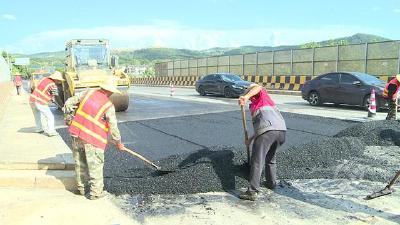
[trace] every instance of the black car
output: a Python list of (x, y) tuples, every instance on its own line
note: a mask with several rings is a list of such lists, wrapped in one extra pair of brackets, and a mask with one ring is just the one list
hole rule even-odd
[(364, 73), (354, 72), (332, 72), (321, 75), (312, 80), (306, 82), (302, 88), (302, 98), (308, 101), (313, 106), (322, 104), (323, 103), (328, 103), (354, 105), (365, 107), (367, 108), (369, 104), (369, 100), (372, 88), (376, 90), (376, 103), (377, 109), (387, 107), (387, 101), (381, 97), (385, 86), (385, 82), (375, 77), (375, 76)]
[(204, 96), (207, 94), (220, 94), (226, 97), (231, 97), (240, 96), (251, 83), (252, 82), (245, 81), (238, 76), (233, 74), (227, 73), (217, 73), (215, 74), (210, 74), (203, 77), (196, 82), (195, 86), (196, 90), (200, 95)]

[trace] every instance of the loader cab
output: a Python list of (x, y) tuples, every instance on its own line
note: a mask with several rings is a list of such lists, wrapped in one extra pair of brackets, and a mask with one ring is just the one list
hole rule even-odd
[(110, 68), (110, 53), (107, 41), (103, 40), (74, 40), (67, 44), (67, 49), (66, 47), (67, 55), (67, 67), (69, 67), (69, 71), (73, 70), (75, 71), (83, 69), (83, 70), (92, 68), (105, 69)]

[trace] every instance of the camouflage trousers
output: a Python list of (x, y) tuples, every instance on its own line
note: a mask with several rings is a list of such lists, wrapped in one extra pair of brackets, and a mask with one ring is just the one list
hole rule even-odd
[(396, 116), (397, 106), (396, 101), (390, 100), (388, 100), (388, 113), (386, 119), (387, 120), (396, 120)]
[(76, 180), (78, 189), (81, 193), (85, 193), (85, 187), (89, 189), (90, 196), (99, 196), (102, 194), (104, 185), (103, 173), (104, 159), (104, 150), (96, 147), (90, 144), (84, 142), (78, 138), (72, 137), (73, 158), (74, 158), (76, 164), (75, 168), (76, 176)]

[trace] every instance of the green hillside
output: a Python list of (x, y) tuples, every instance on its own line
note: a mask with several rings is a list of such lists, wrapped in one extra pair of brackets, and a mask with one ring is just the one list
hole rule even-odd
[[(386, 38), (374, 35), (359, 33), (351, 36), (316, 42), (305, 43), (301, 45), (281, 46), (274, 47), (268, 46), (243, 46), (236, 48), (223, 48), (219, 47), (203, 50), (176, 49), (172, 48), (148, 48), (136, 50), (132, 50), (128, 49), (124, 50), (112, 50), (112, 54), (119, 55), (119, 61), (121, 65), (140, 64), (153, 64), (158, 61), (172, 60), (179, 59), (198, 58), (211, 56), (228, 55), (242, 54), (266, 51), (294, 49), (302, 48), (317, 47), (342, 45), (355, 44), (370, 42), (384, 41), (391, 40)], [(65, 54), (63, 50), (58, 52), (47, 52), (21, 56), (31, 58), (31, 63), (35, 65), (63, 67)]]

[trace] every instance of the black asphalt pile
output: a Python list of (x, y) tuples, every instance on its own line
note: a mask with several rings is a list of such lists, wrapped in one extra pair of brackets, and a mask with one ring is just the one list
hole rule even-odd
[[(350, 127), (342, 122), (336, 121), (344, 130), (338, 133), (328, 129), (322, 131), (319, 125), (325, 121), (317, 117), (316, 121), (312, 120), (313, 126), (306, 128), (299, 123), (289, 123), (288, 140), (283, 151), (277, 153), (278, 179), (310, 179), (327, 178), (364, 179), (375, 181), (387, 182), (393, 175), (398, 165), (399, 151), (395, 149), (387, 152), (390, 147), (380, 148), (378, 153), (367, 151), (367, 146), (397, 146), (400, 139), (400, 123), (387, 121), (378, 121), (363, 123), (358, 123)], [(187, 143), (183, 139), (175, 138), (190, 133), (188, 131), (183, 134), (175, 135), (172, 140), (159, 138), (157, 140), (145, 139), (150, 143), (142, 146), (135, 142), (127, 143), (128, 148), (138, 147), (144, 155), (152, 159), (156, 158), (161, 160), (154, 162), (164, 170), (173, 170), (173, 172), (161, 175), (151, 167), (127, 153), (116, 150), (111, 143), (106, 151), (104, 172), (106, 189), (110, 192), (116, 194), (141, 194), (145, 195), (158, 194), (180, 194), (201, 193), (215, 191), (226, 191), (243, 188), (247, 186), (248, 169), (245, 165), (247, 157), (243, 144), (222, 145), (205, 148), (203, 150), (180, 154), (176, 152), (147, 152), (142, 149), (175, 149), (172, 147), (161, 147), (162, 143)], [(70, 144), (70, 139), (65, 129), (58, 130), (65, 141)], [(192, 141), (190, 145), (192, 149), (200, 147)], [(334, 127), (335, 120), (327, 120), (330, 126)], [(194, 140), (200, 134), (193, 134), (190, 140)], [(157, 142), (160, 146), (151, 147), (152, 142)], [(201, 144), (205, 146), (207, 140), (205, 136)], [(170, 135), (162, 134), (167, 137), (171, 139)], [(181, 152), (187, 147), (176, 146), (183, 148)], [(240, 132), (236, 128), (234, 133)], [(173, 155), (167, 157), (161, 155)]]
[(334, 178), (357, 179), (362, 179), (385, 182), (393, 175), (394, 167), (387, 164), (394, 157), (399, 157), (396, 152), (390, 152), (390, 151), (366, 153), (367, 146), (398, 146), (400, 139), (400, 127), (398, 122), (382, 121), (372, 121), (374, 122), (359, 123), (340, 132), (333, 137), (324, 137), (318, 140), (297, 146), (293, 146), (282, 152), (278, 152), (278, 177), (286, 179), (312, 179), (325, 178), (330, 179)]
[(105, 167), (105, 187), (110, 193), (119, 194), (127, 193), (132, 194), (142, 194), (146, 195), (153, 194), (183, 194), (198, 193), (216, 191), (227, 191), (244, 187), (247, 185), (247, 180), (248, 168), (244, 165), (247, 158), (245, 151), (231, 147), (218, 146), (208, 149), (202, 150), (189, 154), (176, 155), (165, 158), (157, 162), (162, 169), (176, 171), (162, 175), (150, 167), (138, 167), (136, 162), (132, 161), (131, 165), (123, 162), (124, 166), (116, 166), (115, 161), (118, 161), (118, 154), (123, 155), (115, 149), (109, 149), (106, 154), (110, 160), (106, 160)]
[(358, 124), (342, 131), (335, 135), (335, 137), (355, 137), (359, 138), (368, 146), (391, 146), (395, 145), (400, 146), (400, 123), (395, 121), (379, 120), (381, 121), (375, 121), (363, 123)]
[(314, 141), (301, 145), (290, 148), (277, 154), (278, 176), (279, 178), (290, 179), (299, 179), (334, 178), (336, 170), (334, 168), (340, 165), (341, 161), (350, 159), (352, 157), (360, 157), (363, 153), (365, 145), (360, 139), (352, 137), (333, 138), (325, 137), (320, 140)]

